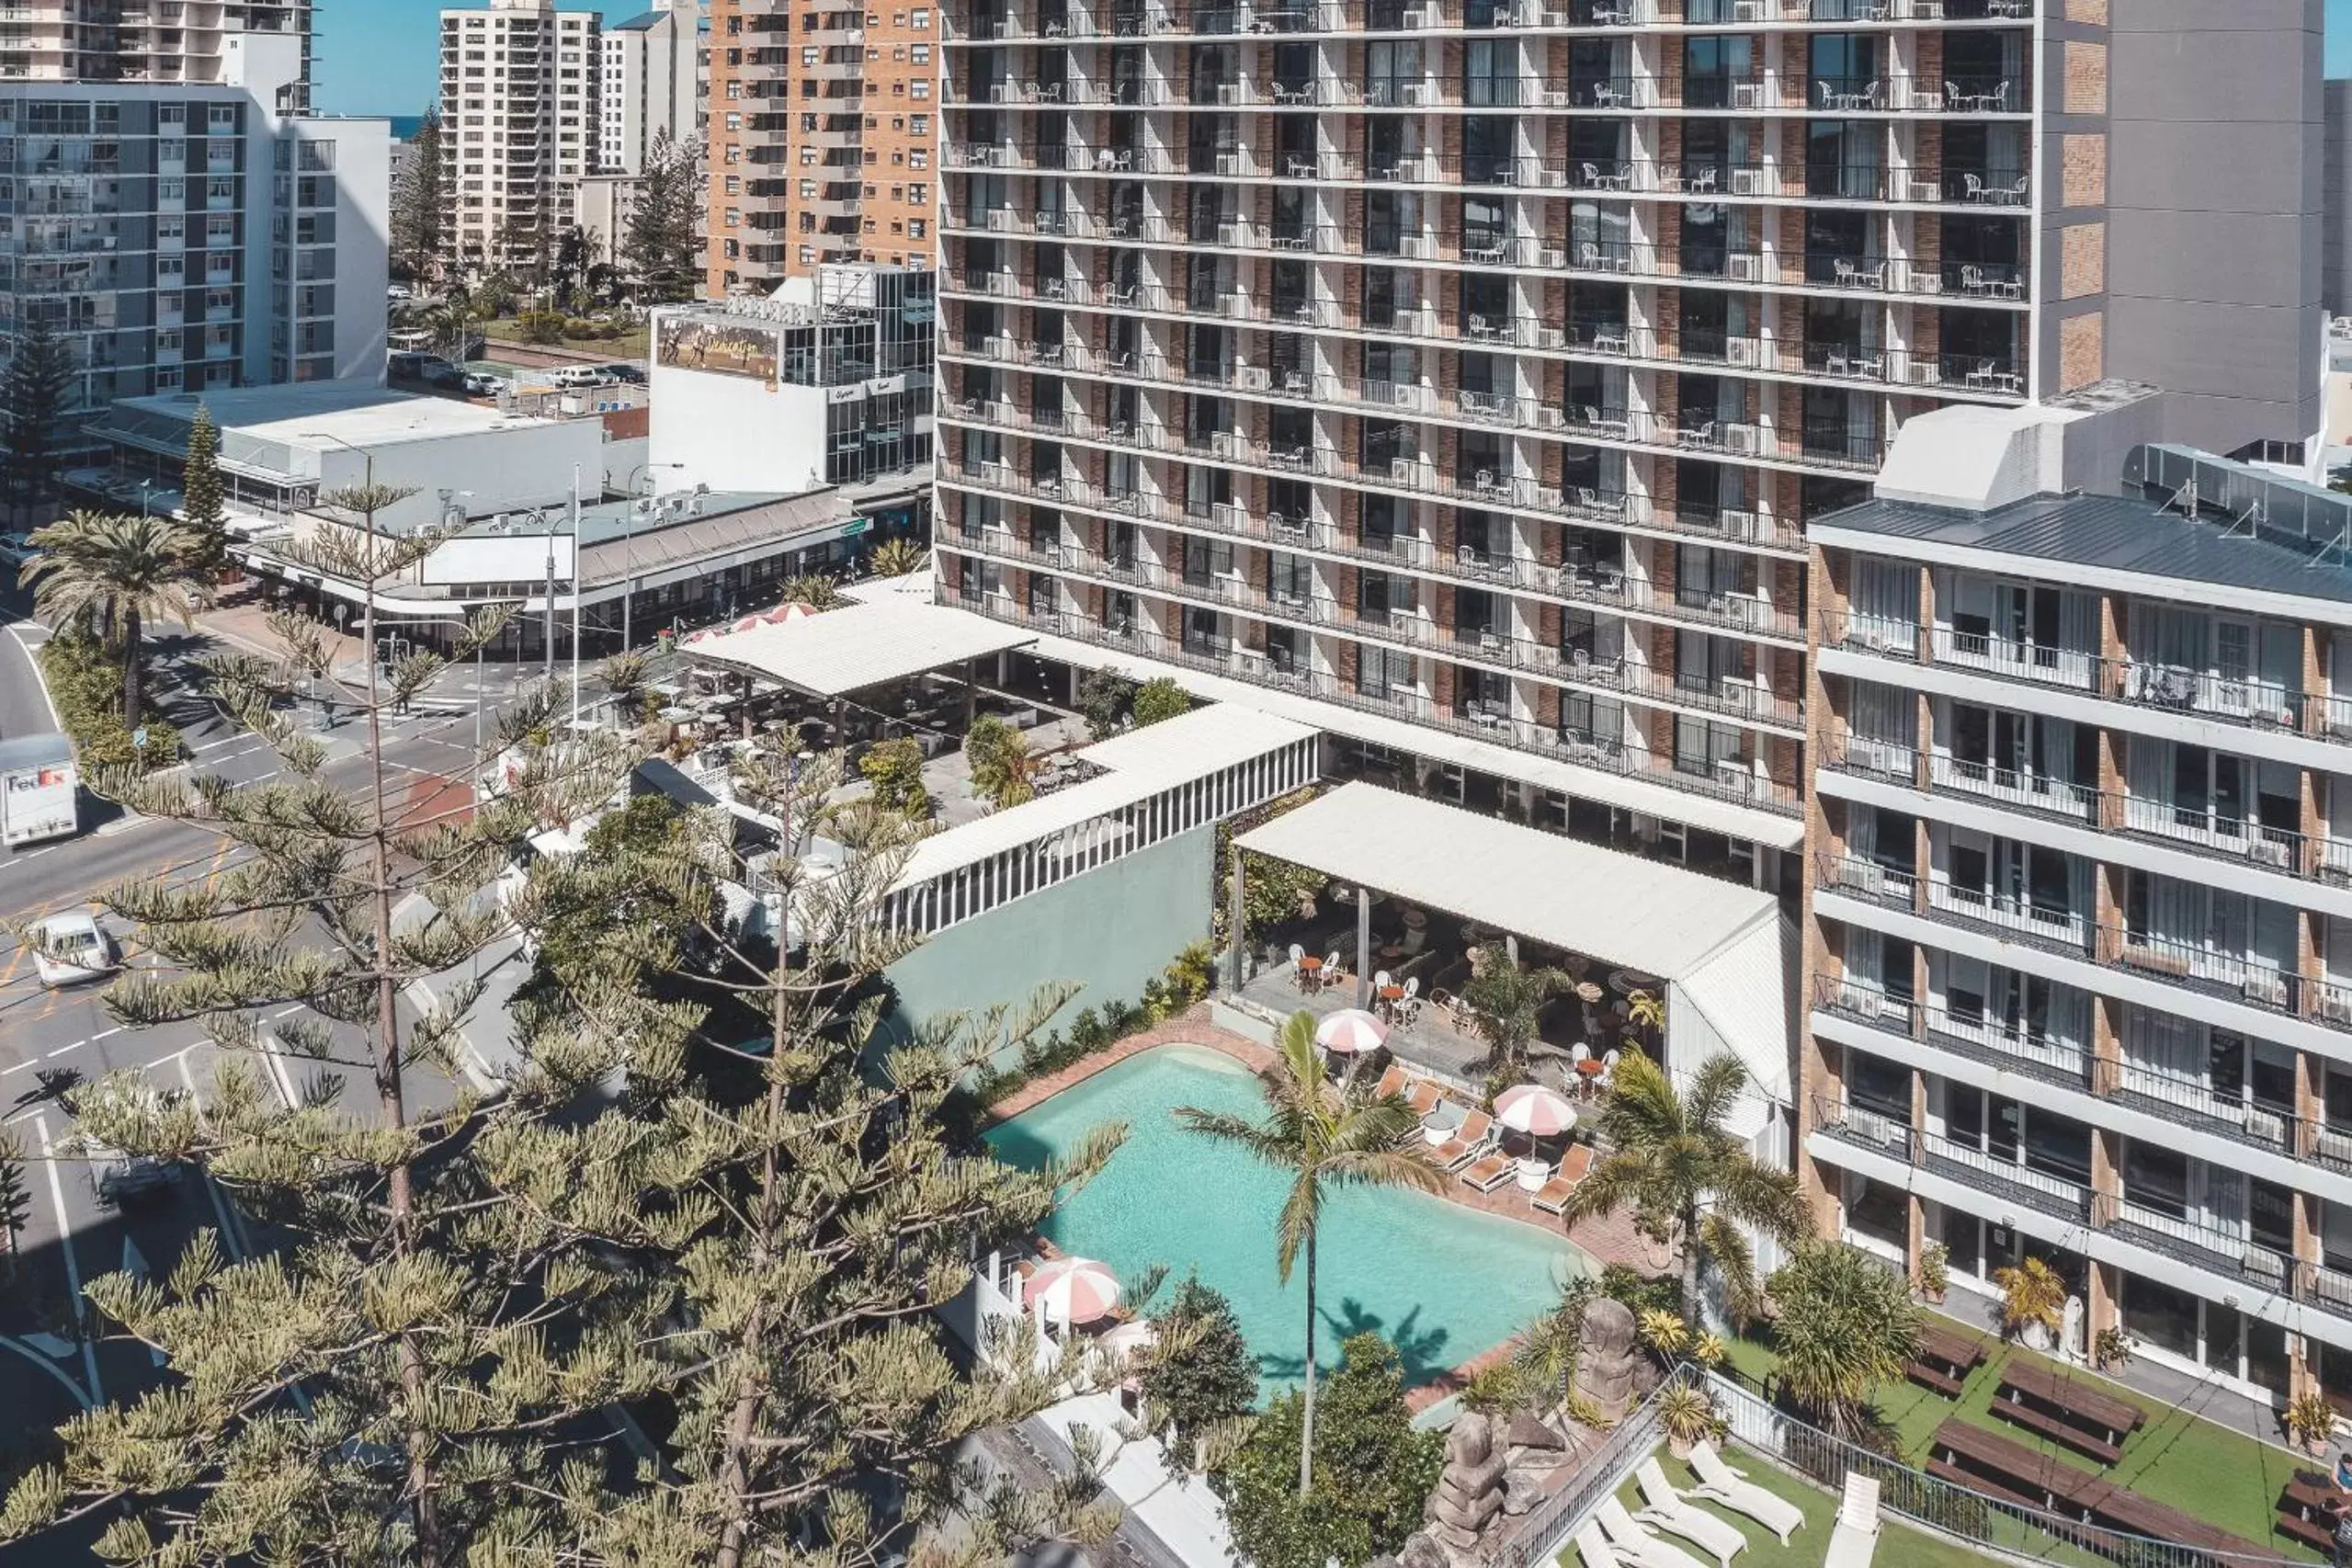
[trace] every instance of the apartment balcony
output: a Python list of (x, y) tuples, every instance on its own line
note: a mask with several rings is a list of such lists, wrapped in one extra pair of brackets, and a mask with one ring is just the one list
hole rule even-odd
[(1674, 250), (1649, 243), (1585, 241), (1547, 250), (1570, 275), (1616, 281), (1631, 279), (1695, 282), (1708, 286), (1744, 286), (1937, 301), (1955, 299), (1972, 304), (2026, 304), (2028, 291), (2026, 269), (2014, 264), (1945, 262), (1932, 265), (1865, 253), (1803, 253), (1690, 246)]
[(2352, 1277), (2312, 1260), (2299, 1259), (2255, 1236), (2249, 1227), (2227, 1227), (2114, 1192), (2101, 1192), (2065, 1174), (1912, 1128), (1870, 1109), (1817, 1098), (1813, 1103), (1812, 1134), (1818, 1153), (1836, 1164), (1836, 1149), (1850, 1149), (1979, 1192), (2069, 1228), (2065, 1242), (2161, 1279), (2170, 1272), (2149, 1262), (2157, 1258), (2195, 1270), (2201, 1278), (2186, 1282), (2210, 1297), (2283, 1297), (2342, 1319), (2352, 1320)]
[(1413, 33), (1507, 30), (1624, 30), (1661, 24), (1687, 26), (1847, 24), (1937, 27), (1949, 23), (1994, 22), (2014, 25), (2030, 19), (2030, 0), (1271, 0), (1259, 4), (1144, 5), (1123, 2), (1094, 8), (1066, 8), (1050, 18), (1020, 9), (970, 18), (947, 33), (949, 42), (1219, 38), (1326, 33)]

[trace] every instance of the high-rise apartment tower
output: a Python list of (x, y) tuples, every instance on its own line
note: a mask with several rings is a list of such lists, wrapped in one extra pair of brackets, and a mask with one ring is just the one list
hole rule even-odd
[(551, 250), (558, 229), (571, 220), (576, 182), (597, 170), (601, 129), (600, 103), (603, 66), (598, 17), (592, 11), (558, 11), (550, 0), (494, 0), (487, 9), (453, 9), (441, 12), (442, 186), (447, 260), (466, 272), (535, 265)]
[(894, 267), (926, 267), (934, 253), (939, 13), (934, 5), (879, 0), (864, 10), (801, 0), (712, 0), (710, 42), (708, 294), (769, 293), (787, 277), (812, 275), (820, 265), (859, 261)]
[(1784, 878), (1765, 850), (1794, 846), (1805, 766), (1806, 520), (1862, 498), (1901, 423), (1952, 403), (2000, 409), (2119, 377), (2165, 386), (2173, 437), (2231, 452), (2266, 440), (2289, 450), (2320, 425), (2318, 4), (2299, 0), (973, 0), (947, 13), (939, 562), (947, 597), (1244, 689), (1283, 692), (1394, 746), (1540, 793), (1528, 819), (1621, 838)]

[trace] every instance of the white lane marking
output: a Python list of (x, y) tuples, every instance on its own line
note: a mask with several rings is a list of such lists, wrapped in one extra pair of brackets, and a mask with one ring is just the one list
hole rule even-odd
[[(0, 1334), (0, 1346), (16, 1352), (44, 1370), (66, 1388), (84, 1411), (95, 1409), (95, 1402), (65, 1371), (39, 1352), (39, 1347), (30, 1342), (32, 1337), (54, 1337), (46, 1335), (21, 1337)], [(66, 1348), (69, 1355), (72, 1347), (69, 1342)]]
[[(60, 1230), (61, 1250), (67, 1274), (70, 1294), (79, 1330), (85, 1306), (82, 1286), (74, 1249), (72, 1225), (65, 1205), (59, 1161), (52, 1157), (52, 1144), (48, 1133), (45, 1116), (34, 1118)], [(105, 1397), (93, 1342), (86, 1333), (80, 1333), (81, 1346), (91, 1393), (101, 1402)]]
[(23, 653), (32, 670), (33, 685), (40, 693), (50, 714), (52, 727), (61, 730), (64, 727), (40, 672), (38, 657), (34, 652), (34, 644), (26, 642), (17, 625), (12, 623), (6, 629), (10, 637)]

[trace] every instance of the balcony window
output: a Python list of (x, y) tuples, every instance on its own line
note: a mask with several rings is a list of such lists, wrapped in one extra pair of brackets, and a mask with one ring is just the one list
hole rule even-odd
[(1412, 694), (1415, 689), (1415, 658), (1409, 653), (1372, 644), (1362, 644), (1356, 647), (1358, 693), (1382, 699)]
[(1813, 36), (1810, 49), (1811, 108), (1824, 108), (1835, 107), (1878, 107), (1886, 101), (1887, 92), (1881, 78), (1883, 40), (1879, 35), (1864, 33), (1848, 34), (1823, 33)]
[(2121, 958), (2125, 963), (2174, 978), (2242, 993), (2245, 999), (2266, 1006), (2285, 1006), (2292, 999), (2289, 978), (2296, 968), (2297, 920), (2291, 908), (2221, 889), (2134, 869), (2129, 871)]
[(1420, 234), (1418, 199), (1414, 193), (1380, 189), (1366, 192), (1364, 206), (1364, 247), (1369, 255), (1393, 256), (1402, 254), (1404, 236)]
[(1227, 580), (1236, 577), (1235, 548), (1231, 542), (1187, 537), (1183, 545), (1183, 579), (1187, 585), (1197, 589), (1218, 591)]
[(1733, 36), (1702, 36), (1687, 38), (1684, 42), (1683, 104), (1687, 108), (1717, 109), (1733, 108), (1733, 83), (1748, 81), (1755, 74), (1753, 52), (1755, 40), (1747, 35)]
[(1844, 1079), (1848, 1103), (1883, 1117), (1905, 1128), (1911, 1124), (1914, 1107), (1913, 1071), (1905, 1065), (1858, 1051), (1848, 1051)]
[[(1683, 206), (1677, 264), (1685, 278), (1723, 278), (1727, 273), (1732, 247), (1731, 232), (1736, 210), (1719, 203), (1694, 202)], [(1686, 143), (1685, 178), (1689, 178), (1688, 147)]]
[(1271, 625), (1267, 630), (1267, 654), (1269, 665), (1278, 675), (1293, 675), (1301, 672), (1303, 666), (1302, 646), (1305, 640), (1298, 629), (1281, 625)]
[(1681, 714), (1675, 721), (1673, 767), (1676, 773), (1712, 779), (1744, 777), (1749, 771), (1742, 754), (1744, 734), (1737, 727)]
[[(1473, 115), (1463, 123), (1463, 179), (1472, 185), (1504, 184), (1512, 182), (1517, 151), (1517, 122), (1506, 115)], [(1472, 83), (1470, 102), (1508, 103), (1516, 94), (1516, 76), (1482, 86)], [(1483, 92), (1495, 96), (1485, 101), (1476, 95)], [(1482, 46), (1474, 41), (1470, 47), (1474, 52)], [(1509, 88), (1512, 97), (1499, 96)]]
[(1941, 875), (1930, 888), (1931, 903), (1965, 920), (1994, 925), (2068, 943), (2082, 940), (2085, 915), (2092, 905), (2093, 863), (2054, 849), (1958, 827), (1939, 828)]
[(2150, 1345), (2188, 1359), (2198, 1358), (2200, 1343), (2200, 1299), (2141, 1275), (2126, 1272), (2122, 1277), (2120, 1312), (2124, 1331), (2147, 1341)]
[(1625, 737), (1624, 710), (1621, 703), (1584, 691), (1565, 691), (1561, 694), (1560, 732), (1563, 743), (1597, 748), (1606, 754), (1614, 756), (1622, 750)]
[(1275, 603), (1303, 609), (1312, 595), (1313, 574), (1309, 558), (1284, 551), (1274, 551), (1268, 557), (1267, 593)]
[(1886, 131), (1881, 123), (1867, 120), (1815, 119), (1807, 122), (1806, 193), (1813, 197), (1855, 200), (1880, 199)]
[(1199, 607), (1186, 607), (1182, 612), (1182, 642), (1185, 651), (1199, 656), (1221, 659), (1228, 653), (1228, 642), (1221, 623), (1223, 619), (1217, 611)]
[(1393, 106), (1404, 102), (1404, 88), (1420, 85), (1426, 77), (1418, 40), (1373, 40), (1365, 46), (1364, 97), (1367, 104)]
[(1453, 672), (1457, 717), (1474, 722), (1506, 721), (1511, 715), (1510, 679), (1499, 672), (1458, 665)]
[(1949, 634), (1937, 657), (2017, 677), (2087, 687), (2096, 647), (2097, 603), (2092, 595), (1956, 572), (1938, 582), (1938, 603), (1949, 602)]

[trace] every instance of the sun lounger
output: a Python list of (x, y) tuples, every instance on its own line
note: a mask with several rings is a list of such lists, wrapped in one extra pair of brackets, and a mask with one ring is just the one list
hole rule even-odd
[(1570, 1198), (1589, 1172), (1593, 1158), (1593, 1149), (1588, 1145), (1578, 1144), (1570, 1148), (1554, 1175), (1532, 1196), (1532, 1204), (1539, 1210), (1556, 1214), (1562, 1212)]
[(1442, 1098), (1443, 1089), (1434, 1082), (1424, 1080), (1413, 1084), (1407, 1095), (1407, 1104), (1415, 1115), (1425, 1120), (1437, 1109)]
[(1704, 1568), (1700, 1562), (1680, 1548), (1668, 1543), (1636, 1521), (1621, 1502), (1612, 1494), (1598, 1505), (1595, 1516), (1609, 1543), (1623, 1562), (1637, 1568)]
[(1623, 1568), (1619, 1559), (1607, 1541), (1596, 1524), (1589, 1519), (1575, 1531), (1574, 1540), (1584, 1568)]
[(1846, 1476), (1843, 1494), (1824, 1568), (1868, 1568), (1874, 1553), (1880, 1529), (1879, 1512), (1880, 1482), (1876, 1479), (1850, 1470)]
[(1403, 1093), (1406, 1085), (1406, 1075), (1402, 1066), (1392, 1063), (1376, 1085), (1373, 1098), (1381, 1099)]
[(1646, 1506), (1635, 1516), (1636, 1521), (1652, 1525), (1688, 1540), (1716, 1559), (1720, 1568), (1729, 1568), (1733, 1558), (1749, 1544), (1738, 1528), (1689, 1502), (1674, 1488), (1654, 1457), (1643, 1460), (1636, 1469), (1636, 1481)]
[(1484, 1155), (1491, 1141), (1492, 1119), (1482, 1110), (1468, 1113), (1451, 1138), (1430, 1150), (1430, 1157), (1441, 1170), (1453, 1171)]
[(1744, 1472), (1728, 1464), (1711, 1443), (1702, 1441), (1694, 1448), (1690, 1460), (1702, 1483), (1689, 1494), (1719, 1503), (1756, 1521), (1774, 1532), (1784, 1546), (1803, 1521), (1802, 1510), (1794, 1503), (1745, 1479)]
[(1490, 1153), (1475, 1161), (1459, 1173), (1459, 1179), (1474, 1189), (1483, 1192), (1491, 1191), (1514, 1176), (1517, 1163), (1515, 1157), (1501, 1153)]

